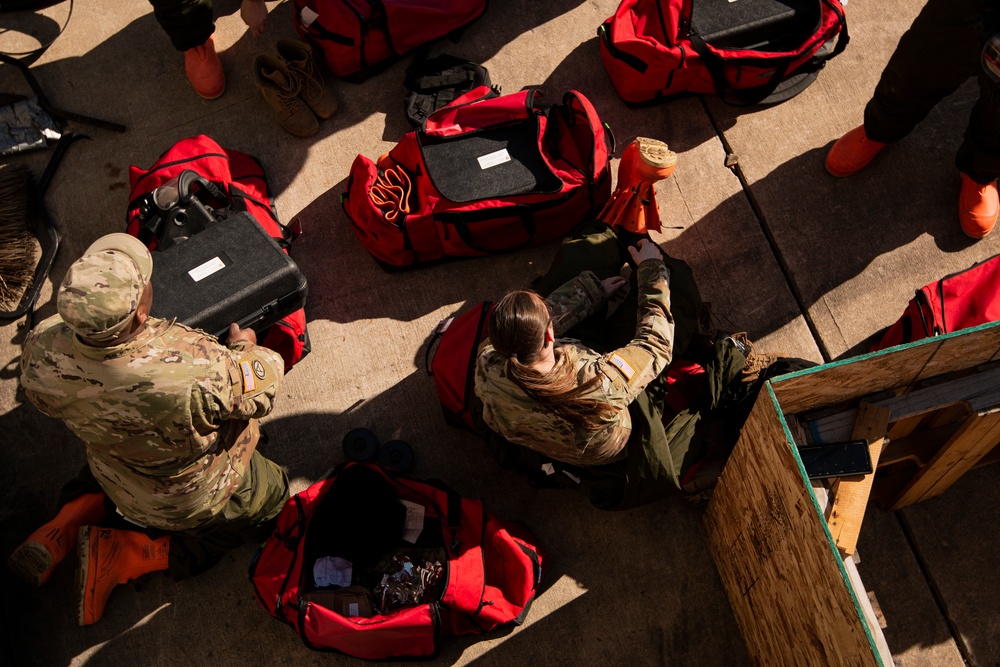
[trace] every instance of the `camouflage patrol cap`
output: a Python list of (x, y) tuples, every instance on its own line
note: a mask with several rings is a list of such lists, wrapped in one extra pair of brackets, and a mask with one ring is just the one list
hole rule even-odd
[(60, 288), (57, 300), (57, 309), (63, 320), (73, 331), (82, 337), (97, 342), (110, 342), (127, 330), (137, 310), (142, 294), (149, 282), (152, 269), (152, 257), (146, 247), (136, 238), (124, 233), (113, 233), (100, 238), (87, 249), (82, 257), (71, 265)]

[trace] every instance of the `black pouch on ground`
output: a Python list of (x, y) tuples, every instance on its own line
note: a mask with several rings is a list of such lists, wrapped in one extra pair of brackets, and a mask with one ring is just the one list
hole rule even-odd
[(427, 117), (436, 110), (448, 104), (458, 97), (481, 85), (492, 86), (487, 68), (480, 65), (449, 54), (442, 54), (429, 59), (417, 55), (407, 71), (404, 85), (409, 92), (405, 100), (405, 107), (408, 120), (415, 127), (420, 128)]
[(151, 278), (154, 296), (151, 315), (167, 319), (176, 318), (179, 322), (225, 339), (230, 323), (235, 322), (242, 328), (252, 328), (259, 333), (282, 318), (304, 306), (307, 292), (306, 279), (294, 262), (266, 232), (249, 213), (241, 212), (220, 223), (210, 225), (189, 239), (154, 253), (154, 270)]

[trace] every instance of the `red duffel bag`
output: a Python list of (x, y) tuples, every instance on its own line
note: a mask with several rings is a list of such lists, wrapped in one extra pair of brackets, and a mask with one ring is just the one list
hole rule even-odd
[(391, 151), (375, 162), (359, 154), (351, 168), (343, 207), (362, 245), (386, 268), (402, 268), (450, 257), (474, 257), (507, 252), (559, 238), (603, 206), (610, 196), (610, 160), (615, 140), (586, 96), (574, 90), (566, 93), (559, 104), (539, 106), (540, 91), (528, 90), (503, 96), (482, 85), (428, 116), (422, 129), (407, 133)]
[[(763, 29), (725, 31), (726, 37), (702, 36), (693, 13), (699, 1), (703, 4), (708, 22), (715, 23), (723, 12), (753, 12), (750, 2), (744, 11), (743, 3), (712, 7), (708, 0), (623, 0), (613, 16), (609, 17), (598, 29), (601, 59), (619, 96), (627, 103), (643, 103), (682, 93), (717, 93), (725, 101), (738, 105), (778, 102), (787, 99), (805, 88), (829, 59), (841, 53), (848, 43), (846, 20), (840, 0), (787, 0), (768, 9), (794, 11), (795, 19), (776, 25), (773, 36)], [(741, 42), (737, 35), (745, 34), (749, 43)]]
[(522, 623), (541, 579), (542, 558), (532, 536), (522, 526), (498, 519), (486, 511), (482, 501), (464, 498), (437, 481), (424, 481), (369, 463), (347, 463), (289, 500), (277, 519), (276, 529), (254, 557), (249, 574), (259, 602), (268, 613), (292, 626), (310, 649), (333, 650), (370, 660), (435, 656), (441, 636), (481, 634), (508, 623)]

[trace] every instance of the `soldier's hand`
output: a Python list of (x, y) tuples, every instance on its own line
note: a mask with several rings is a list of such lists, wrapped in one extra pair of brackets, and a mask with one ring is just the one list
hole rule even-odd
[(613, 276), (601, 281), (602, 287), (605, 295), (608, 299), (612, 299), (616, 294), (626, 289), (628, 284), (626, 280), (620, 276)]
[(264, 31), (268, 10), (264, 0), (243, 0), (240, 11), (241, 18), (250, 30), (251, 34), (255, 37), (259, 37)]
[(629, 247), (629, 252), (637, 266), (647, 259), (662, 259), (662, 255), (658, 246), (650, 240), (645, 238), (640, 240), (636, 246)]
[(227, 344), (232, 344), (240, 340), (244, 340), (248, 341), (256, 346), (257, 342), (256, 334), (254, 330), (250, 328), (246, 329), (241, 329), (236, 323), (232, 323), (229, 328)]

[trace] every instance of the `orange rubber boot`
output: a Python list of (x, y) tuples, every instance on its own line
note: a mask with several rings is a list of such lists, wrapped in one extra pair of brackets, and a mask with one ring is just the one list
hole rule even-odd
[(223, 68), (215, 49), (213, 34), (203, 44), (188, 50), (184, 52), (186, 74), (196, 93), (206, 100), (212, 100), (221, 96), (225, 89), (225, 80)]
[(831, 148), (826, 158), (825, 165), (828, 172), (835, 177), (847, 177), (859, 171), (869, 164), (880, 151), (889, 144), (869, 140), (862, 125), (842, 136)]
[(78, 575), (79, 599), (79, 622), (81, 626), (91, 625), (100, 620), (111, 592), (115, 586), (126, 583), (145, 574), (168, 569), (169, 536), (153, 540), (143, 533), (84, 525), (79, 531), (79, 545), (80, 567)]
[(18, 577), (35, 586), (40, 586), (48, 580), (56, 565), (60, 562), (75, 548), (79, 530), (81, 526), (100, 522), (105, 517), (104, 503), (105, 495), (101, 493), (92, 493), (77, 497), (61, 507), (55, 518), (39, 528), (11, 554), (7, 561), (8, 566)]
[(643, 234), (650, 230), (659, 231), (661, 227), (655, 195), (654, 183), (669, 177), (675, 169), (677, 156), (664, 142), (639, 136), (624, 151), (619, 163), (617, 186), (609, 201), (597, 218), (611, 226), (620, 226), (632, 232)]
[(965, 174), (961, 174), (962, 184), (959, 200), (959, 218), (962, 229), (966, 235), (977, 240), (984, 237), (991, 232), (996, 222), (1000, 205), (997, 188), (996, 181), (984, 185), (973, 180)]

